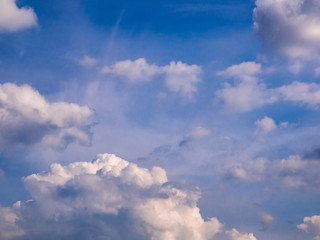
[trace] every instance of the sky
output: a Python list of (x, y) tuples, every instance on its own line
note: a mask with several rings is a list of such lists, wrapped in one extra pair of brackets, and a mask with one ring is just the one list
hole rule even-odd
[(62, 1), (0, 0), (0, 240), (56, 239), (214, 240), (320, 240), (320, 123), (320, 63), (320, 4), (318, 0), (156, 0), (150, 1), (68, 0)]

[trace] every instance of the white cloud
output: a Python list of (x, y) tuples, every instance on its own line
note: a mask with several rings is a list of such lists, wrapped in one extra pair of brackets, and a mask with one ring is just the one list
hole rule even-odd
[(293, 58), (309, 58), (318, 55), (320, 47), (320, 15), (319, 17), (320, 4), (318, 0), (256, 0), (256, 7), (253, 12), (254, 24), (257, 32), (267, 47)]
[(280, 87), (277, 91), (282, 95), (283, 99), (288, 101), (305, 103), (311, 105), (316, 105), (320, 103), (320, 85), (315, 83), (305, 83), (297, 81), (289, 85), (284, 86)]
[(226, 231), (226, 233), (229, 237), (230, 240), (257, 240), (255, 236), (251, 233), (247, 234), (248, 233), (241, 233), (237, 231), (237, 230), (233, 228), (232, 230), (228, 231)]
[(224, 105), (224, 110), (228, 112), (243, 112), (282, 100), (283, 101), (290, 101), (290, 102), (306, 104), (317, 108), (320, 103), (320, 85), (316, 83), (307, 83), (296, 81), (290, 84), (275, 88), (267, 88), (265, 84), (258, 78), (256, 76), (257, 73), (261, 72), (260, 65), (249, 62), (245, 62), (238, 65), (234, 65), (223, 71), (218, 72), (218, 75), (222, 75), (228, 77), (238, 79), (238, 81), (233, 86), (229, 83), (225, 83), (225, 87), (215, 92), (217, 101), (221, 101)]
[(180, 61), (176, 62), (172, 61), (169, 65), (163, 66), (158, 66), (153, 64), (149, 64), (144, 58), (140, 58), (133, 61), (130, 60), (120, 61), (110, 66), (104, 66), (101, 72), (107, 74), (112, 74), (116, 76), (119, 76), (125, 80), (129, 83), (134, 84), (150, 81), (155, 77), (160, 75), (164, 75), (165, 84), (169, 91), (176, 92), (184, 96), (191, 97), (194, 92), (198, 91), (196, 85), (201, 81), (200, 76), (202, 72), (201, 67), (197, 65), (189, 65)]
[(211, 130), (201, 126), (198, 126), (195, 128), (189, 133), (184, 136), (182, 140), (179, 144), (179, 146), (183, 146), (187, 144), (191, 141), (200, 139), (210, 135), (211, 134)]
[(181, 61), (176, 62), (172, 61), (169, 66), (164, 66), (163, 69), (166, 75), (165, 80), (166, 85), (170, 91), (177, 92), (181, 94), (182, 95), (191, 97), (193, 93), (197, 91), (197, 89), (196, 84), (200, 82), (201, 81), (200, 76), (202, 72), (201, 68), (197, 65), (189, 65), (185, 63), (179, 62)]
[(311, 217), (305, 217), (303, 220), (304, 223), (297, 226), (298, 228), (307, 232), (310, 233), (317, 235), (319, 235), (314, 238), (314, 240), (316, 240), (320, 239), (320, 216), (315, 215)]
[(24, 235), (24, 231), (21, 229), (20, 229), (16, 223), (17, 220), (19, 220), (19, 218), (14, 212), (14, 206), (13, 209), (9, 208), (4, 208), (0, 207), (0, 239), (12, 239), (18, 237), (20, 237)]
[(1, 4), (0, 13), (0, 32), (12, 32), (17, 31), (28, 28), (33, 27), (37, 25), (37, 17), (32, 8), (26, 7), (18, 8), (18, 7), (15, 2), (15, 0), (0, 0), (0, 6)]
[(216, 218), (203, 219), (197, 206), (197, 202), (200, 196), (199, 190), (186, 185), (179, 185), (168, 182), (165, 170), (159, 167), (154, 167), (150, 170), (143, 168), (110, 154), (100, 154), (93, 162), (75, 162), (65, 166), (58, 164), (52, 164), (50, 172), (30, 175), (24, 179), (26, 188), (34, 200), (18, 204), (13, 208), (7, 208), (6, 215), (0, 215), (0, 221), (7, 217), (8, 225), (0, 225), (0, 236), (11, 233), (10, 231), (18, 226), (16, 233), (24, 234), (19, 239), (81, 239), (135, 239), (174, 240), (178, 239), (191, 240), (208, 240), (221, 231), (223, 226)]
[(217, 74), (220, 75), (228, 77), (233, 78), (239, 79), (243, 81), (253, 81), (257, 80), (256, 77), (257, 74), (261, 73), (261, 64), (260, 64), (253, 62), (244, 62), (242, 63), (237, 65), (233, 65), (227, 68), (226, 70), (218, 72)]
[(276, 130), (277, 128), (277, 126), (274, 120), (266, 116), (260, 120), (258, 120), (254, 123), (256, 127), (254, 134), (257, 138), (262, 139), (263, 137), (264, 136), (270, 132)]
[(278, 98), (273, 89), (267, 89), (263, 83), (251, 82), (242, 82), (234, 86), (229, 85), (231, 84), (226, 84), (225, 88), (216, 91), (216, 95), (217, 99), (222, 101), (224, 105), (227, 112), (242, 112), (249, 111), (255, 108), (261, 107), (267, 104), (275, 103), (278, 99)]
[(136, 83), (144, 82), (152, 80), (152, 78), (159, 74), (161, 74), (161, 68), (153, 64), (148, 64), (144, 58), (139, 58), (134, 61), (128, 60), (116, 62), (116, 63), (110, 66), (106, 66), (101, 70), (103, 73), (116, 75), (122, 77), (128, 81), (128, 82), (133, 84)]
[(74, 103), (58, 102), (49, 103), (39, 92), (27, 85), (18, 86), (11, 83), (0, 84), (0, 147), (13, 144), (25, 144), (23, 145), (41, 144), (53, 147), (62, 147), (71, 141), (76, 140), (86, 143), (90, 143), (90, 137), (87, 130), (77, 127), (77, 125), (85, 121), (94, 112), (86, 106), (80, 106)]

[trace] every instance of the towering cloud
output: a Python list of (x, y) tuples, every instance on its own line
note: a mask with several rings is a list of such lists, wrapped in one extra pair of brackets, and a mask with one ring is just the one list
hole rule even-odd
[[(93, 162), (75, 162), (65, 166), (58, 164), (52, 164), (50, 171), (46, 173), (32, 174), (24, 179), (25, 186), (34, 200), (25, 202), (18, 202), (11, 208), (0, 208), (0, 233), (1, 239), (118, 239), (191, 240), (212, 240), (217, 233), (222, 233), (223, 225), (215, 218), (203, 219), (197, 204), (200, 194), (199, 189), (188, 185), (175, 184), (168, 182), (165, 170), (159, 167), (154, 167), (150, 170), (143, 168), (110, 154), (99, 154)], [(233, 229), (226, 233), (234, 239), (242, 239), (255, 240), (253, 234), (240, 234), (237, 230)]]
[(41, 144), (45, 146), (56, 147), (58, 148), (63, 147), (70, 142), (76, 140), (86, 143), (90, 143), (90, 136), (87, 130), (78, 127), (78, 125), (86, 120), (94, 112), (86, 106), (80, 106), (74, 103), (58, 102), (50, 103), (37, 91), (28, 85), (19, 86), (11, 83), (0, 84), (0, 147), (2, 148), (8, 145), (22, 144), (26, 145)]
[(0, 32), (12, 32), (32, 27), (37, 25), (37, 17), (32, 8), (26, 7), (18, 8), (18, 7), (15, 2), (15, 0), (0, 0)]

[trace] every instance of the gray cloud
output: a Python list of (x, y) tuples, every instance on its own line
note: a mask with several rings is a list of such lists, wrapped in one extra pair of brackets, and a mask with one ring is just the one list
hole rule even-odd
[(25, 145), (39, 145), (57, 148), (62, 148), (71, 142), (77, 140), (83, 143), (90, 143), (90, 138), (89, 129), (77, 126), (86, 121), (89, 116), (94, 112), (86, 106), (80, 106), (74, 103), (58, 102), (49, 103), (39, 92), (27, 85), (18, 86), (11, 83), (0, 84), (0, 147), (3, 148), (7, 146), (20, 144)]
[(256, 0), (256, 8), (254, 9), (253, 16), (255, 29), (265, 45), (270, 49), (285, 55), (291, 58), (311, 58), (316, 56), (319, 54), (320, 46), (320, 19), (319, 15), (320, 5), (319, 1), (315, 0), (285, 0), (281, 1), (275, 0)]

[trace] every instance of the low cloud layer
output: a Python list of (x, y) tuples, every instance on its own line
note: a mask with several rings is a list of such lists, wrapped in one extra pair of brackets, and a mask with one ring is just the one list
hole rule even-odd
[(270, 49), (274, 50), (291, 58), (313, 58), (319, 54), (320, 46), (320, 19), (319, 15), (320, 5), (319, 1), (315, 0), (256, 0), (256, 7), (253, 14), (255, 29), (265, 45)]
[[(200, 193), (198, 188), (168, 182), (165, 170), (159, 167), (154, 167), (150, 170), (143, 168), (110, 154), (99, 154), (93, 162), (75, 162), (66, 166), (58, 164), (53, 164), (49, 172), (30, 175), (24, 179), (25, 186), (34, 200), (25, 202), (18, 202), (11, 208), (0, 208), (1, 213), (0, 218), (0, 239), (116, 239), (137, 239), (172, 240), (212, 240), (217, 233), (222, 233), (223, 225), (215, 218), (203, 219), (197, 206), (197, 202), (200, 197)], [(225, 234), (235, 240), (243, 239), (252, 240), (257, 239), (251, 234), (240, 234), (237, 230), (233, 229)]]
[(1, 4), (0, 13), (0, 32), (13, 32), (37, 26), (37, 17), (33, 9), (29, 7), (25, 7), (19, 8), (18, 7), (15, 0), (0, 0), (0, 6)]
[(80, 106), (74, 103), (58, 102), (50, 103), (37, 91), (28, 85), (19, 86), (11, 83), (0, 84), (0, 149), (7, 146), (20, 144), (25, 145), (34, 145), (39, 144), (50, 147), (59, 148), (65, 147), (70, 142), (77, 140), (83, 143), (90, 143), (90, 135), (86, 129), (77, 126), (87, 120), (88, 117), (94, 113), (88, 106)]
[(298, 225), (297, 227), (302, 230), (306, 232), (311, 233), (317, 235), (317, 236), (312, 239), (317, 240), (319, 240), (320, 238), (320, 216), (316, 215), (315, 215), (311, 217), (305, 217), (303, 220), (303, 224)]
[(163, 66), (158, 66), (154, 64), (149, 64), (144, 58), (140, 58), (133, 61), (129, 60), (120, 61), (110, 66), (104, 66), (101, 71), (106, 74), (111, 74), (115, 76), (118, 76), (126, 81), (131, 84), (135, 84), (150, 81), (155, 77), (160, 75), (164, 75), (165, 84), (169, 91), (176, 92), (184, 96), (191, 97), (197, 90), (197, 85), (201, 80), (200, 76), (202, 72), (201, 67), (197, 65), (189, 65), (185, 63), (172, 61), (169, 65)]

